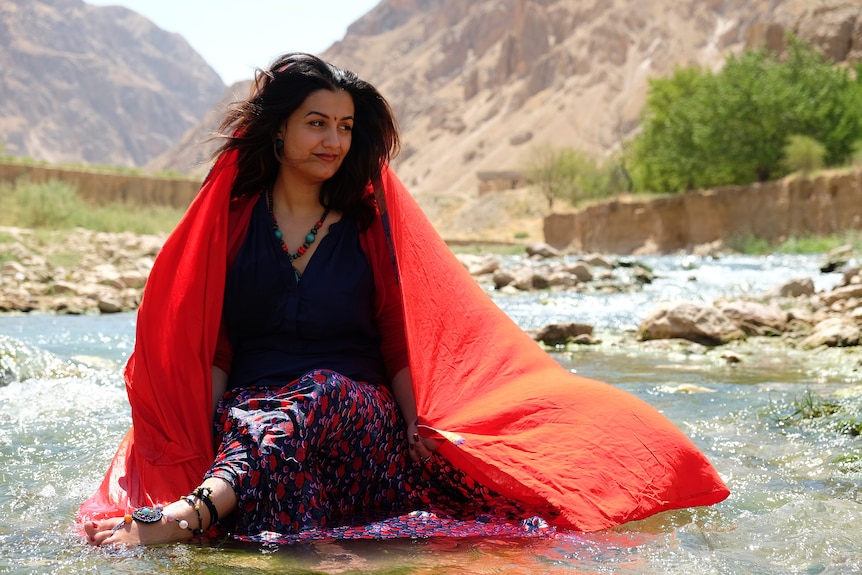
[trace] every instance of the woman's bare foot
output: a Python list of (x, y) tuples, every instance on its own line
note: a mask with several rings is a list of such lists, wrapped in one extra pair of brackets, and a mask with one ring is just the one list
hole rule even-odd
[[(166, 507), (163, 511), (164, 515), (160, 520), (153, 523), (144, 523), (133, 520), (128, 520), (124, 517), (116, 517), (98, 521), (92, 521), (85, 523), (84, 527), (87, 537), (87, 543), (94, 546), (119, 544), (128, 546), (155, 545), (176, 542), (187, 541), (193, 537), (192, 532), (183, 525), (189, 525), (193, 528), (197, 527), (197, 517), (194, 511), (184, 502), (176, 502)], [(180, 521), (184, 522), (182, 527)]]
[[(195, 536), (193, 530), (208, 530), (213, 522), (209, 511), (210, 507), (200, 500), (197, 511), (184, 499), (165, 506), (160, 520), (150, 523), (143, 522), (120, 516), (99, 521), (90, 521), (84, 524), (88, 544), (96, 546), (117, 544), (130, 546), (151, 545), (188, 541)], [(210, 494), (210, 501), (219, 517), (227, 517), (236, 507), (236, 496), (230, 484), (220, 478), (208, 478), (201, 484)]]

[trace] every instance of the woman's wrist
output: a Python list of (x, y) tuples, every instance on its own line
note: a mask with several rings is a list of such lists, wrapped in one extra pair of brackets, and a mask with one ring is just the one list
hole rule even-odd
[[(196, 533), (202, 533), (203, 529), (199, 523), (198, 514), (196, 510), (184, 500), (179, 500), (170, 504), (164, 508), (164, 520), (182, 530), (190, 538), (197, 536)], [(201, 514), (201, 521), (205, 526), (207, 518)]]

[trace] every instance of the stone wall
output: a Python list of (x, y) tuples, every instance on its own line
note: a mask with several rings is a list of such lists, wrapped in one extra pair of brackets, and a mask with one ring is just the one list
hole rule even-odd
[(163, 205), (184, 208), (188, 206), (198, 191), (201, 183), (199, 179), (156, 177), (143, 175), (115, 174), (101, 172), (11, 163), (0, 163), (0, 182), (14, 183), (17, 179), (26, 178), (35, 183), (42, 183), (52, 180), (58, 180), (75, 187), (81, 197), (96, 204), (105, 204), (115, 202), (126, 202), (144, 205)]
[(810, 178), (789, 177), (779, 181), (747, 186), (733, 186), (692, 192), (650, 200), (616, 200), (592, 206), (573, 213), (550, 214), (544, 221), (545, 241), (555, 247), (576, 252), (594, 252), (623, 254), (668, 253), (735, 238), (756, 237), (771, 241), (781, 241), (788, 238), (835, 234), (850, 229), (862, 229), (862, 170), (847, 173), (831, 174)]

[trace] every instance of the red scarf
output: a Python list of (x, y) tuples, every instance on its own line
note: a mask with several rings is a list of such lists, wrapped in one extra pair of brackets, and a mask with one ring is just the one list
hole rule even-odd
[[(486, 295), (445, 244), (395, 175), (386, 169), (376, 192), (399, 272), (414, 388), (422, 433), (445, 439), (439, 453), (473, 478), (539, 512), (553, 511), (556, 526), (591, 531), (637, 520), (668, 509), (715, 504), (730, 493), (707, 459), (671, 422), (645, 402), (610, 385), (571, 374), (542, 350)], [(134, 421), (96, 494), (81, 505), (80, 519), (112, 517), (136, 506), (174, 501), (197, 486), (214, 458), (211, 440), (211, 369), (219, 328), (228, 249), (237, 238), (228, 238), (229, 193), (236, 172), (234, 154), (220, 157), (182, 221), (166, 242), (150, 274), (139, 310), (135, 348), (124, 373)]]

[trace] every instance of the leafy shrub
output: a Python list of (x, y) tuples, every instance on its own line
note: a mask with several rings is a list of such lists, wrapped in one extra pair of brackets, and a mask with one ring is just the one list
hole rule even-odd
[(147, 234), (167, 232), (175, 227), (182, 215), (183, 209), (155, 205), (143, 206), (131, 203), (114, 203), (103, 205), (91, 205), (79, 197), (75, 188), (58, 180), (52, 180), (45, 183), (34, 183), (26, 179), (19, 179), (14, 186), (7, 184), (0, 185), (0, 224), (28, 228), (57, 230), (81, 227), (98, 231), (115, 232), (128, 231)]
[(11, 191), (4, 191), (1, 203), (3, 218), (11, 225), (30, 228), (52, 228), (67, 227), (69, 221), (77, 220), (86, 213), (86, 207), (78, 196), (74, 188), (58, 180), (52, 180), (43, 184), (36, 184), (25, 179), (18, 181)]
[(801, 172), (806, 174), (823, 168), (826, 154), (826, 148), (815, 139), (807, 136), (799, 135), (793, 135), (788, 138), (788, 141), (784, 148), (784, 164), (789, 171), (794, 172)]
[(853, 149), (853, 153), (851, 155), (849, 163), (851, 166), (862, 167), (862, 139), (854, 143)]
[(525, 172), (529, 181), (539, 187), (548, 204), (549, 209), (553, 209), (555, 199), (562, 199), (575, 206), (587, 200), (611, 196), (619, 191), (620, 178), (615, 175), (615, 166), (603, 165), (582, 151), (568, 148), (540, 147), (532, 150)]
[(739, 253), (753, 255), (765, 255), (773, 252), (774, 248), (767, 240), (750, 235), (729, 238), (726, 242), (727, 246), (732, 250)]

